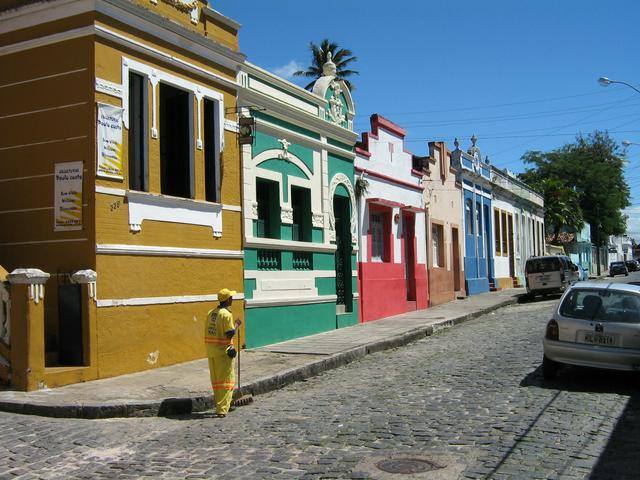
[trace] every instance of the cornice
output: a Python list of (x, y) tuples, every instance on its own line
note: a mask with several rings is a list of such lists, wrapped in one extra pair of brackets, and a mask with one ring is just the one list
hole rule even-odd
[[(291, 122), (304, 128), (308, 128), (317, 132), (322, 136), (327, 136), (333, 139), (340, 140), (347, 144), (355, 144), (358, 137), (356, 133), (330, 123), (325, 120), (294, 108), (281, 101), (269, 97), (259, 92), (242, 87), (239, 91), (241, 102), (266, 107), (269, 115)], [(346, 155), (353, 155), (353, 152), (341, 151)]]
[(202, 12), (206, 18), (210, 18), (223, 24), (237, 31), (239, 30), (241, 26), (239, 23), (228, 17), (209, 7), (203, 7)]
[[(127, 0), (54, 0), (30, 4), (0, 13), (0, 34), (6, 33), (36, 26), (89, 12), (95, 12), (115, 20), (154, 37), (160, 42), (165, 42), (234, 71), (238, 70), (241, 63), (245, 61), (246, 56), (210, 39), (188, 29), (132, 2)], [(235, 84), (235, 80), (228, 80)]]
[(242, 71), (248, 74), (261, 78), (274, 85), (299, 97), (303, 97), (307, 101), (312, 102), (319, 107), (323, 107), (327, 104), (325, 99), (311, 92), (268, 71), (249, 62), (245, 61), (242, 65)]

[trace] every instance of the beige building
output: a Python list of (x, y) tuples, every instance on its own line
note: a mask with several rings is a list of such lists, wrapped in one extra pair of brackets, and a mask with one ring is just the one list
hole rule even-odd
[(462, 211), (462, 185), (456, 179), (456, 171), (451, 162), (451, 153), (444, 142), (429, 142), (429, 156), (423, 160), (424, 179), (424, 201), (427, 212), (428, 223), (427, 234), (427, 252), (428, 256), (427, 265), (430, 304), (435, 305), (454, 300), (457, 295), (465, 295), (464, 258), (464, 233)]
[(208, 7), (206, 0), (59, 0), (45, 1), (5, 0), (0, 8), (0, 200), (0, 264), (7, 272), (0, 321), (0, 379), (22, 389), (49, 387), (148, 369), (203, 357), (203, 322), (221, 287), (243, 291), (243, 270), (240, 161), (236, 129), (237, 72), (245, 57), (238, 50), (238, 24)]

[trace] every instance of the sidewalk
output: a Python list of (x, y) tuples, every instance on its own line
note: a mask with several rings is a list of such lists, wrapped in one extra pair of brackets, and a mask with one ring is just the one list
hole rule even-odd
[[(504, 306), (516, 303), (518, 295), (524, 294), (524, 289), (509, 289), (501, 291), (477, 295), (430, 308), (263, 347), (241, 352), (240, 394), (250, 393), (256, 395), (278, 389), (289, 384), (347, 364), (375, 352), (401, 346), (462, 322)], [(207, 359), (111, 378), (32, 392), (0, 391), (0, 411), (56, 417), (94, 418), (160, 416), (190, 413), (213, 408)]]

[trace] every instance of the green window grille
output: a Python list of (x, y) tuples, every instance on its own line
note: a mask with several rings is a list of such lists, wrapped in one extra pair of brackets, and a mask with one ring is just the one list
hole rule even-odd
[(293, 251), (293, 258), (292, 262), (294, 270), (313, 270), (313, 257), (311, 252), (303, 252)]
[(258, 270), (281, 270), (281, 252), (273, 250), (258, 250), (257, 255), (257, 266)]

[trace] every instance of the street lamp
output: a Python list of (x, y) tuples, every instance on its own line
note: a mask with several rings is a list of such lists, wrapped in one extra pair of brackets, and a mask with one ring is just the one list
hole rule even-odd
[(599, 77), (598, 82), (601, 86), (606, 87), (610, 85), (611, 84), (622, 84), (627, 86), (631, 88), (637, 92), (640, 93), (640, 89), (639, 89), (632, 85), (624, 81), (612, 80), (606, 77)]

